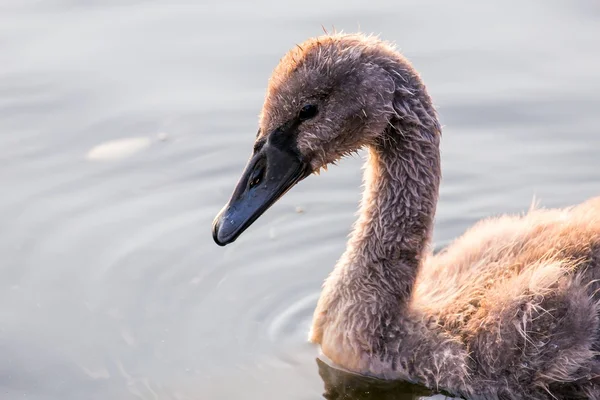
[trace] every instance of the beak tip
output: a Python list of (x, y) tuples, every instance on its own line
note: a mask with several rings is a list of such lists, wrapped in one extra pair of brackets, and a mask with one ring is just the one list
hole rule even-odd
[(226, 209), (225, 207), (215, 218), (212, 225), (212, 236), (215, 243), (220, 246), (223, 247), (234, 242), (237, 238), (238, 235), (231, 231), (228, 231), (228, 229), (223, 229), (223, 222), (228, 218), (224, 218), (224, 213)]
[(212, 235), (214, 242), (218, 245), (222, 247), (229, 243), (225, 241), (219, 236), (220, 230), (221, 214), (220, 214), (214, 219), (212, 227)]

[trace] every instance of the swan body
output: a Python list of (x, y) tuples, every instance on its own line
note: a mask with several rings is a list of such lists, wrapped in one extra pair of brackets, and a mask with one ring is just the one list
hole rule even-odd
[(334, 34), (308, 40), (286, 54), (272, 73), (259, 123), (260, 127), (251, 158), (231, 198), (213, 223), (213, 238), (221, 246), (232, 242), (282, 195), (300, 181), (346, 155), (366, 146), (368, 150), (360, 212), (346, 249), (326, 281), (314, 314), (310, 337), (333, 363), (353, 372), (384, 379), (402, 379), (475, 399), (600, 399), (600, 337), (598, 291), (600, 284), (600, 197), (567, 209), (534, 209), (522, 216), (504, 216), (480, 222), (440, 253), (433, 256), (429, 246), (439, 187), (441, 125), (423, 82), (410, 63), (389, 44), (374, 37), (357, 34)]

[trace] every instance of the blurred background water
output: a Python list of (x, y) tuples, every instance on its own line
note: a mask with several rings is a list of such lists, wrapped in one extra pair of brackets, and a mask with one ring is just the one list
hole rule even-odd
[[(404, 0), (271, 2), (266, 0), (213, 2), (152, 0), (0, 0), (0, 399), (58, 399), (319, 399), (325, 390), (315, 358), (319, 350), (305, 342), (312, 312), (323, 280), (343, 250), (359, 197), (361, 157), (349, 159), (320, 177), (311, 177), (295, 188), (232, 246), (217, 248), (210, 235), (211, 220), (226, 201), (251, 150), (267, 79), (281, 56), (296, 43), (321, 33), (321, 26), (378, 33), (395, 42), (420, 71), (439, 110), (445, 128), (442, 145), (444, 176), (436, 223), (435, 246), (442, 247), (483, 216), (527, 210), (534, 196), (545, 206), (567, 206), (600, 193), (600, 3), (595, 0), (532, 0), (454, 1)], [(400, 392), (368, 389), (327, 395), (333, 399), (404, 399)]]

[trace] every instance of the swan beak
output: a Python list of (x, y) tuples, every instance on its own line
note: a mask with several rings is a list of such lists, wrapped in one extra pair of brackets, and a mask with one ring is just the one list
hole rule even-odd
[(214, 220), (212, 231), (214, 241), (221, 247), (231, 243), (268, 209), (273, 204), (298, 182), (310, 174), (308, 164), (304, 163), (295, 151), (267, 142), (260, 150), (251, 157), (229, 201)]

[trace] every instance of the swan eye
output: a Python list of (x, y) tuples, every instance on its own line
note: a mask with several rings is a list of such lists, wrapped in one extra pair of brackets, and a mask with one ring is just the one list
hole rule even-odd
[(318, 111), (317, 106), (310, 104), (308, 104), (303, 106), (299, 113), (299, 118), (302, 122), (303, 121), (310, 119), (316, 116)]

